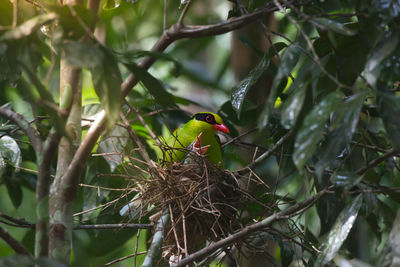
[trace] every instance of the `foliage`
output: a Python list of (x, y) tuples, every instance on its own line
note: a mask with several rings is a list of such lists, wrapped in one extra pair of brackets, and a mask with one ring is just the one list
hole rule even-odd
[[(66, 214), (65, 236), (72, 236), (72, 252), (60, 252), (75, 266), (99, 266), (134, 253), (121, 263), (130, 266), (144, 261), (152, 231), (128, 228), (70, 230), (82, 224), (155, 223), (148, 214), (138, 222), (119, 215), (119, 211), (136, 193), (128, 190), (136, 179), (145, 179), (147, 155), (156, 162), (153, 135), (162, 136), (188, 119), (188, 110), (209, 109), (219, 112), (232, 133), (224, 145), (224, 166), (244, 179), (239, 183), (248, 196), (237, 208), (241, 224), (236, 233), (259, 222), (263, 227), (252, 230), (259, 236), (237, 234), (251, 246), (262, 247), (257, 239), (266, 237), (275, 243), (277, 250), (265, 252), (278, 265), (321, 266), (328, 263), (340, 265), (357, 260), (375, 266), (391, 265), (387, 258), (396, 251), (394, 238), (399, 236), (399, 226), (393, 225), (400, 202), (400, 15), (400, 2), (391, 0), (369, 1), (249, 1), (245, 4), (216, 1), (168, 1), (164, 11), (161, 1), (103, 1), (98, 11), (92, 8), (100, 1), (89, 0), (87, 5), (60, 5), (54, 0), (17, 1), (0, 1), (0, 218), (0, 228), (6, 229), (14, 239), (10, 240), (0, 234), (0, 262), (22, 264), (30, 260), (27, 256), (15, 258), (12, 244), (21, 243), (32, 256), (39, 247), (38, 239), (28, 222), (54, 224), (48, 217), (56, 211), (54, 206), (46, 207), (49, 191), (38, 182), (41, 177), (72, 177), (71, 194), (65, 196), (72, 203), (74, 216)], [(267, 51), (261, 51), (245, 39), (240, 40), (260, 55), (244, 79), (235, 84), (229, 63), (230, 51), (228, 33), (251, 22), (271, 42)], [(82, 86), (82, 119), (74, 126), (70, 123), (74, 98), (81, 92), (65, 77), (63, 65), (77, 72)], [(70, 155), (55, 154), (60, 136), (69, 142), (79, 140), (70, 127), (82, 128), (82, 144)], [(230, 251), (235, 258), (234, 246), (244, 242), (224, 240), (224, 246), (201, 250), (207, 261), (217, 265), (217, 255)], [(268, 98), (259, 105), (250, 96), (263, 73), (267, 73), (274, 79), (262, 88), (269, 91)], [(52, 266), (61, 259), (53, 255), (50, 244), (50, 254), (36, 258), (36, 263)], [(270, 11), (274, 11), (277, 29), (263, 25), (260, 17)], [(58, 170), (61, 159), (70, 157), (65, 173)], [(38, 195), (42, 188), (47, 193), (44, 203)], [(33, 202), (43, 214), (36, 215)]]

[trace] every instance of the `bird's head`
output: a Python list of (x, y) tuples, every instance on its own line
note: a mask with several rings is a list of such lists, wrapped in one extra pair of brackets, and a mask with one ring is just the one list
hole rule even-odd
[(230, 132), (228, 128), (223, 123), (223, 122), (222, 118), (218, 115), (214, 113), (208, 112), (201, 112), (197, 113), (192, 116), (192, 120), (195, 120), (207, 123), (213, 127), (216, 131), (218, 131), (230, 134)]

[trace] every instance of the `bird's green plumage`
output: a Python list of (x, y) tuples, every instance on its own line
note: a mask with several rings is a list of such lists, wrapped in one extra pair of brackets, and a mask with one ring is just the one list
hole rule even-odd
[[(187, 151), (184, 150), (194, 142), (202, 132), (201, 141), (201, 147), (205, 146), (210, 145), (207, 151), (206, 157), (209, 161), (218, 166), (222, 166), (222, 160), (221, 147), (218, 138), (216, 134), (216, 130), (213, 125), (205, 121), (197, 120), (194, 115), (192, 119), (182, 126), (174, 131), (166, 140), (167, 148), (164, 155), (164, 159), (165, 163), (181, 161), (185, 158)], [(222, 124), (222, 120), (217, 114), (211, 113), (203, 113), (213, 115), (217, 124)]]
[[(216, 132), (219, 131), (229, 133), (228, 128), (223, 123), (221, 117), (216, 114), (207, 112), (197, 113), (193, 115), (192, 119), (182, 126), (174, 131), (170, 136), (166, 138), (166, 144), (162, 152), (160, 149), (156, 149), (161, 164), (165, 166), (169, 163), (173, 162), (184, 161), (188, 151), (187, 148), (195, 142), (201, 133), (199, 148), (202, 154), (202, 147), (210, 146), (206, 150), (206, 157), (209, 161), (217, 166), (222, 168), (222, 162), (221, 147)], [(123, 207), (120, 211), (121, 216), (128, 215), (133, 219), (140, 215), (139, 205), (140, 201), (140, 194), (138, 194), (132, 201)]]

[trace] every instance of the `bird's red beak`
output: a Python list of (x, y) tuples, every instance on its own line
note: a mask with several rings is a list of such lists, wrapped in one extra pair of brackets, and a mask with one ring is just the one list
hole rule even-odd
[(225, 133), (230, 134), (230, 132), (228, 128), (223, 124), (213, 124), (213, 128), (218, 131), (224, 132)]

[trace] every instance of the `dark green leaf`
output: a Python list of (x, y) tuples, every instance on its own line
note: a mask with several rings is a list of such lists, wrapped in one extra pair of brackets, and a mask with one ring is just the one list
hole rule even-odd
[(301, 110), (306, 94), (307, 88), (307, 84), (304, 84), (304, 85), (296, 89), (294, 93), (292, 93), (288, 99), (283, 103), (282, 108), (281, 119), (281, 123), (284, 128), (289, 129), (293, 127)]
[[(62, 27), (63, 33), (69, 39), (77, 39), (81, 37), (86, 34), (88, 29), (93, 30), (96, 20), (93, 12), (88, 9), (82, 5), (65, 5), (61, 6), (55, 5), (48, 5), (48, 9), (56, 12), (59, 16), (59, 23)], [(79, 17), (79, 19), (76, 18)]]
[(280, 248), (280, 253), (282, 265), (284, 267), (290, 266), (291, 263), (293, 259), (294, 253), (294, 251), (292, 245), (286, 241), (280, 240), (279, 244)]
[(344, 188), (349, 189), (358, 183), (360, 180), (359, 181), (360, 176), (350, 172), (338, 172), (334, 174), (333, 174), (330, 179), (332, 183), (336, 185), (337, 186), (346, 187)]
[[(34, 85), (41, 98), (48, 103), (44, 105), (44, 106), (54, 125), (57, 131), (64, 136), (68, 136), (65, 130), (65, 124), (64, 120), (60, 117), (58, 113), (54, 108), (49, 106), (48, 104), (55, 104), (53, 97), (49, 91), (42, 83), (38, 76), (26, 65), (22, 62), (18, 62), (23, 68), (32, 84)], [(26, 94), (28, 95), (32, 94), (29, 87), (24, 86), (20, 88), (23, 90), (27, 90)]]
[(11, 86), (16, 87), (17, 85), (21, 75), (21, 71), (18, 65), (17, 59), (19, 52), (17, 45), (7, 44), (4, 42), (0, 42), (0, 65), (2, 66), (0, 69), (0, 79), (9, 82)]
[(269, 120), (270, 115), (274, 107), (275, 102), (278, 94), (278, 89), (283, 80), (289, 76), (291, 72), (298, 62), (301, 53), (300, 48), (293, 44), (287, 48), (282, 57), (281, 62), (277, 74), (274, 79), (264, 110), (260, 113), (258, 124), (260, 130), (264, 129), (267, 125)]
[[(109, 168), (107, 162), (102, 157), (96, 157), (89, 160), (87, 165), (86, 174), (84, 178), (85, 184), (89, 184), (93, 186), (106, 187), (110, 187), (110, 180), (107, 176), (102, 176), (99, 180), (98, 174), (101, 173), (105, 175), (109, 173)], [(85, 187), (83, 191), (83, 210), (88, 210), (92, 209), (96, 207), (109, 195), (110, 191), (88, 187)], [(82, 220), (87, 220), (97, 214), (97, 210), (93, 210), (93, 212), (88, 212), (82, 215)]]
[(25, 22), (17, 27), (6, 32), (2, 35), (0, 37), (0, 41), (17, 40), (26, 37), (30, 35), (37, 30), (43, 25), (48, 23), (54, 20), (58, 17), (56, 13), (49, 13), (41, 15), (40, 15), (33, 18)]
[(121, 89), (120, 91), (122, 80), (121, 75), (118, 66), (117, 62), (112, 54), (107, 50), (103, 48), (102, 51), (104, 56), (103, 59), (102, 64), (95, 67), (91, 69), (93, 84), (95, 88), (97, 94), (101, 100), (102, 105), (105, 110), (107, 118), (107, 126), (110, 127), (116, 122), (119, 117), (119, 113), (121, 108)]
[(155, 98), (156, 102), (165, 107), (175, 106), (175, 103), (172, 95), (166, 91), (164, 86), (161, 81), (160, 81), (153, 76), (146, 70), (142, 68), (135, 64), (132, 63), (128, 65), (127, 66), (143, 84), (152, 96)]
[(247, 93), (250, 89), (258, 80), (264, 72), (268, 67), (270, 63), (270, 59), (266, 54), (254, 69), (252, 69), (248, 75), (235, 86), (231, 90), (231, 100), (233, 108), (237, 114), (238, 118), (240, 118), (242, 107)]
[(60, 45), (66, 55), (67, 55), (66, 60), (69, 65), (73, 67), (82, 68), (91, 68), (96, 66), (100, 64), (103, 60), (104, 55), (100, 49), (95, 45), (91, 43), (84, 42), (78, 41), (67, 41)]
[(327, 142), (321, 149), (320, 159), (317, 164), (316, 170), (316, 174), (320, 176), (325, 168), (331, 165), (332, 163), (351, 141), (357, 125), (359, 119), (360, 113), (366, 94), (364, 93), (360, 93), (355, 95), (354, 95), (346, 100), (340, 105), (337, 106), (334, 115), (334, 119), (332, 123), (329, 128), (330, 132), (327, 138)]
[[(297, 76), (291, 85), (287, 90), (287, 93), (290, 93), (289, 98), (283, 102), (281, 116), (281, 124), (284, 128), (289, 129), (294, 126), (301, 111), (305, 100), (308, 86), (310, 82), (315, 84), (321, 72), (321, 68), (313, 62), (307, 58), (303, 63), (299, 69)], [(327, 61), (327, 57), (321, 58), (321, 63), (324, 67)]]
[(318, 23), (324, 26), (328, 29), (343, 35), (355, 35), (356, 33), (356, 32), (350, 29), (345, 27), (345, 25), (341, 23), (330, 19), (324, 18), (314, 18), (313, 20)]
[(393, 145), (396, 149), (400, 150), (400, 97), (389, 92), (377, 91), (377, 104), (378, 110), (383, 121), (387, 134), (391, 141)]
[[(90, 246), (87, 247), (87, 250), (90, 255), (101, 256), (111, 252), (119, 248), (135, 235), (138, 231), (135, 229), (131, 229), (125, 228), (118, 231), (106, 231), (90, 230), (86, 231), (90, 238)], [(117, 213), (110, 214), (110, 211), (104, 210), (98, 215), (98, 219), (96, 223), (102, 224), (103, 223), (121, 223), (121, 216)]]
[(6, 174), (7, 174), (4, 178), (8, 194), (15, 208), (18, 208), (22, 202), (23, 195), (22, 191), (21, 186), (13, 174), (13, 170), (8, 170)]
[(381, 63), (382, 63), (384, 59), (388, 57), (397, 47), (399, 43), (400, 39), (400, 34), (397, 30), (396, 32), (389, 32), (382, 37), (382, 38), (373, 50), (366, 64), (364, 71), (365, 75), (364, 75), (369, 84), (374, 85), (378, 78), (382, 67)]
[(341, 99), (343, 95), (340, 91), (334, 91), (321, 100), (320, 102), (316, 104), (309, 114), (305, 118), (303, 124), (300, 128), (295, 140), (294, 149), (292, 158), (297, 168), (301, 169), (304, 165), (307, 160), (314, 152), (318, 143), (319, 143), (323, 136), (324, 126), (327, 119)]
[(360, 208), (362, 203), (362, 196), (361, 194), (356, 197), (353, 200), (349, 205), (347, 205), (339, 215), (334, 225), (329, 233), (327, 240), (322, 244), (322, 251), (319, 255), (316, 262), (317, 266), (322, 266), (332, 260), (335, 256), (346, 239), (349, 233), (353, 226), (358, 214)]

